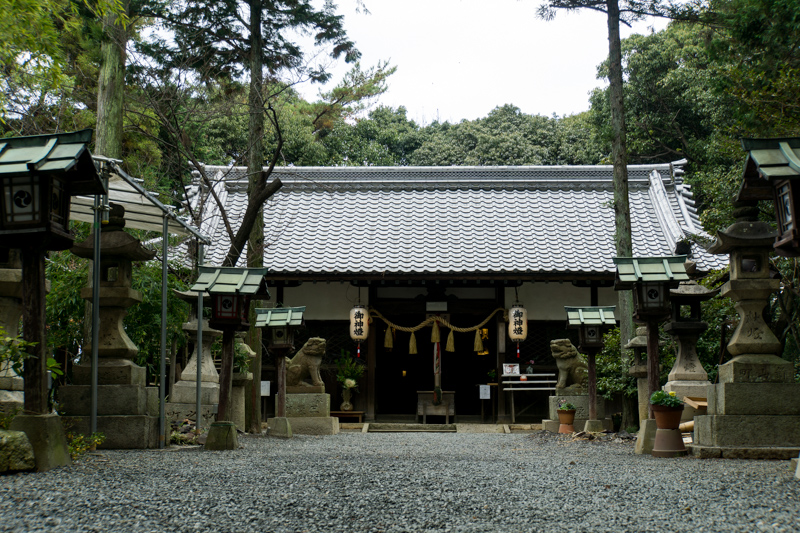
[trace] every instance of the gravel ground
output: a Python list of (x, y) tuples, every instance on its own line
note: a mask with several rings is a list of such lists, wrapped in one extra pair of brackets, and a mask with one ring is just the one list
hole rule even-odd
[(800, 527), (800, 484), (784, 461), (697, 460), (692, 458), (662, 459), (634, 454), (632, 443), (574, 441), (563, 436), (540, 432), (529, 434), (402, 433), (346, 433), (325, 437), (297, 436), (289, 440), (248, 436), (240, 437), (240, 450), (216, 453), (195, 448), (172, 448), (166, 451), (106, 451), (80, 458), (74, 466), (37, 474), (22, 474), (0, 477), (0, 531), (139, 532), (217, 531), (221, 532), (412, 531), (650, 531), (659, 532), (798, 531)]

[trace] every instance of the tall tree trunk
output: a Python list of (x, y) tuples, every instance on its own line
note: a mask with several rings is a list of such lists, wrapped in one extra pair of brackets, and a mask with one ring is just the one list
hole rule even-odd
[[(98, 84), (97, 116), (95, 154), (118, 159), (122, 157), (123, 115), (127, 36), (127, 30), (117, 23), (117, 15), (109, 14), (104, 18), (101, 48), (101, 63)], [(127, 12), (127, 1), (124, 8)]]
[[(631, 224), (628, 186), (626, 132), (620, 33), (619, 29), (620, 17), (618, 0), (607, 0), (607, 11), (609, 50), (609, 89), (611, 120), (613, 133), (612, 145), (616, 252), (619, 257), (633, 257), (632, 245)], [(633, 318), (633, 291), (618, 291), (618, 314), (620, 325), (620, 353), (623, 363), (631, 359), (624, 347), (634, 335)], [(631, 415), (625, 412), (626, 403), (623, 407), (623, 418)], [(623, 373), (627, 376), (627, 365), (623, 364)]]
[[(263, 153), (263, 143), (265, 116), (263, 93), (262, 65), (263, 39), (261, 30), (262, 12), (260, 0), (252, 0), (250, 7), (250, 25), (251, 47), (250, 70), (251, 74), (249, 98), (249, 128), (250, 152), (248, 156), (248, 197), (253, 192), (259, 181), (263, 179), (262, 172), (264, 166)], [(248, 336), (248, 344), (255, 353), (251, 366), (253, 377), (253, 385), (251, 391), (251, 415), (249, 433), (261, 434), (261, 400), (260, 391), (262, 355), (261, 329), (255, 327), (255, 306), (257, 302), (253, 301), (250, 311), (250, 321), (251, 325)], [(251, 268), (263, 267), (264, 249), (263, 206), (259, 211), (248, 238), (247, 266)]]

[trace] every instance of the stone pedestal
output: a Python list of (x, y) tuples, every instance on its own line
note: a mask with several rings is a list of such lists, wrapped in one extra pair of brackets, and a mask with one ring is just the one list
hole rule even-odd
[(653, 449), (657, 427), (655, 419), (645, 419), (640, 422), (640, 428), (635, 445), (635, 453), (638, 454), (651, 455)]
[[(330, 416), (330, 395), (324, 393), (294, 394), (286, 394), (286, 418), (291, 428), (291, 433), (299, 435), (333, 435), (339, 433), (339, 418)], [(277, 426), (279, 421), (275, 419), (268, 419), (268, 427)]]
[(605, 419), (603, 402), (598, 402), (597, 409), (597, 416), (598, 420), (590, 424), (590, 428), (586, 430), (586, 426), (589, 414), (589, 396), (585, 394), (581, 395), (562, 395), (549, 397), (549, 419), (542, 421), (543, 429), (554, 432), (558, 432), (559, 425), (557, 410), (559, 402), (571, 403), (576, 406), (576, 410), (575, 419), (573, 425), (576, 431), (600, 431), (613, 429), (613, 423), (611, 419)]
[(33, 449), (36, 468), (39, 472), (46, 471), (59, 466), (68, 466), (72, 464), (68, 451), (67, 443), (60, 417), (56, 414), (38, 415), (31, 415), (19, 414), (13, 420), (10, 427), (11, 431), (21, 431), (26, 434)]
[[(5, 331), (7, 336), (14, 337), (18, 336), (18, 326), (22, 312), (21, 297), (22, 273), (21, 269), (15, 268), (0, 268), (0, 325)], [(24, 381), (7, 362), (0, 362), (0, 412), (11, 413), (24, 408)]]
[(246, 398), (245, 389), (247, 382), (253, 381), (253, 373), (234, 373), (233, 377), (231, 414), (232, 420), (240, 431), (246, 432), (245, 422)]
[[(219, 402), (219, 375), (215, 367), (211, 350), (211, 346), (215, 339), (221, 336), (222, 332), (210, 327), (207, 320), (203, 320), (202, 354), (201, 371), (200, 426), (207, 429), (214, 420)], [(195, 345), (193, 352), (186, 367), (182, 372), (179, 380), (174, 385), (167, 403), (165, 416), (168, 422), (182, 421), (186, 419), (197, 420), (197, 372), (198, 346)], [(197, 318), (182, 325), (190, 339), (196, 339), (198, 326)], [(196, 297), (187, 301), (196, 301)], [(186, 293), (178, 293), (182, 296)]]

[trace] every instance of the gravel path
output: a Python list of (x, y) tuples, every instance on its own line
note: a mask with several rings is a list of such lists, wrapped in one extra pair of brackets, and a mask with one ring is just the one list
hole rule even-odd
[(207, 452), (196, 448), (140, 451), (107, 451), (81, 458), (74, 466), (39, 474), (22, 474), (0, 477), (0, 531), (139, 532), (217, 531), (222, 532), (379, 531), (456, 531), (473, 532), (508, 531), (648, 531), (659, 532), (798, 531), (800, 527), (800, 484), (784, 461), (697, 460), (692, 458), (664, 459), (634, 455), (632, 443), (574, 441), (541, 431), (533, 434), (347, 433), (325, 437), (297, 436), (291, 440), (246, 436), (240, 438), (241, 449), (230, 452)]

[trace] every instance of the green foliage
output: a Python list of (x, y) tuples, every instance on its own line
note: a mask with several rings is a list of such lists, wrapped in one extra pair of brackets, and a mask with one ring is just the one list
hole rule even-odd
[(46, 296), (46, 329), (48, 348), (51, 352), (65, 353), (68, 360), (75, 361), (78, 357), (84, 344), (86, 302), (81, 296), (81, 290), (87, 286), (90, 261), (78, 257), (68, 251), (51, 253), (46, 264), (46, 276), (50, 283), (50, 289)]
[(356, 360), (349, 351), (342, 349), (339, 357), (336, 362), (337, 368), (337, 381), (347, 388), (356, 388), (358, 381), (363, 375), (365, 371), (365, 366)]
[(576, 410), (576, 406), (574, 404), (567, 402), (560, 401), (557, 408), (559, 410), (566, 410), (564, 411), (572, 410)]
[[(133, 289), (140, 291), (143, 297), (142, 302), (131, 307), (123, 322), (127, 334), (139, 350), (134, 362), (147, 368), (149, 377), (159, 375), (161, 348), (162, 273), (161, 261), (134, 262), (133, 273)], [(188, 275), (179, 264), (170, 262), (168, 271), (167, 310), (167, 342), (176, 341), (179, 346), (186, 343), (186, 335), (181, 326), (187, 320), (190, 306), (176, 295), (172, 289), (183, 290), (188, 289)]]
[(683, 402), (677, 397), (675, 392), (670, 392), (668, 393), (662, 390), (658, 390), (653, 393), (650, 398), (650, 404), (671, 407), (683, 407)]
[(18, 407), (8, 412), (3, 411), (5, 410), (0, 410), (0, 429), (4, 430), (8, 430), (14, 418), (22, 409)]
[(23, 375), (23, 369), (24, 361), (31, 356), (27, 349), (38, 344), (34, 342), (27, 342), (19, 335), (12, 337), (7, 334), (4, 328), (0, 325), (0, 368), (11, 367), (19, 376)]

